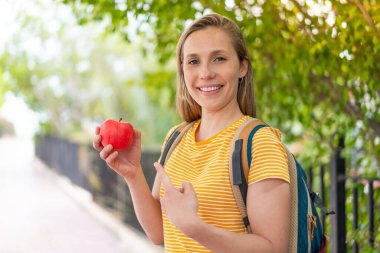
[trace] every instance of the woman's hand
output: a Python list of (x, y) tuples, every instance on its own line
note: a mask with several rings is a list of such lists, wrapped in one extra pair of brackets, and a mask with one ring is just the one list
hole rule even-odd
[(110, 144), (104, 147), (101, 143), (101, 137), (99, 133), (100, 131), (100, 127), (96, 127), (96, 134), (93, 140), (93, 146), (96, 150), (100, 152), (100, 157), (106, 161), (107, 165), (120, 175), (124, 177), (127, 182), (135, 177), (138, 169), (141, 167), (141, 133), (134, 129), (133, 143), (126, 149), (117, 151), (113, 149), (112, 145)]
[(179, 229), (186, 235), (192, 234), (192, 227), (199, 219), (197, 214), (198, 208), (198, 202), (196, 194), (193, 187), (191, 183), (185, 182), (182, 183), (182, 188), (178, 189), (174, 186), (164, 169), (157, 161), (154, 165), (158, 173), (161, 177), (161, 181), (164, 187), (165, 191), (164, 196), (160, 199), (162, 208), (170, 222)]

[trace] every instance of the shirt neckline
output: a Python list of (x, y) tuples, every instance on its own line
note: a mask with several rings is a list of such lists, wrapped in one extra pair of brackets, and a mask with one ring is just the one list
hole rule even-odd
[(197, 120), (192, 128), (192, 135), (193, 141), (197, 147), (198, 146), (204, 145), (209, 143), (216, 138), (227, 129), (234, 125), (235, 124), (243, 122), (249, 116), (245, 115), (244, 115), (238, 119), (231, 123), (220, 131), (209, 138), (205, 140), (201, 141), (197, 141), (195, 140), (196, 136), (196, 132), (198, 129), (201, 122), (201, 119)]

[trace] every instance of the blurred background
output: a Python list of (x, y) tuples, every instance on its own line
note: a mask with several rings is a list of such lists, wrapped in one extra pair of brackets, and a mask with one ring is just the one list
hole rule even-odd
[[(175, 84), (176, 80), (175, 49), (177, 40), (185, 27), (194, 19), (208, 13), (217, 12), (233, 19), (239, 24), (246, 39), (254, 69), (257, 117), (282, 131), (283, 139), (306, 169), (311, 187), (322, 193), (325, 204), (338, 212), (336, 216), (326, 217), (324, 225), (331, 240), (331, 252), (380, 252), (380, 215), (373, 210), (380, 210), (380, 57), (380, 3), (375, 0), (249, 0), (201, 1), (81, 0), (0, 0), (0, 134), (4, 152), (0, 154), (3, 171), (0, 179), (4, 180), (21, 156), (21, 143), (31, 152), (30, 159), (25, 159), (24, 167), (40, 162), (50, 171), (89, 193), (93, 201), (143, 236), (134, 214), (128, 190), (123, 181), (110, 172), (92, 149), (90, 143), (96, 126), (109, 118), (127, 120), (142, 132), (145, 171), (150, 185), (154, 176), (152, 162), (158, 159), (161, 144), (168, 130), (181, 121), (175, 109)], [(6, 153), (8, 145), (15, 145), (12, 152)]]

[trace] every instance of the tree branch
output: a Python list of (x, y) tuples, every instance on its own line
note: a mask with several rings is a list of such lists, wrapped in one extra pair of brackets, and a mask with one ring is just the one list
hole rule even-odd
[(306, 12), (308, 11), (304, 9), (298, 2), (299, 1), (293, 0), (291, 0), (291, 1), (303, 15), (310, 19), (311, 22), (314, 19)]
[(344, 106), (345, 111), (349, 114), (354, 116), (359, 119), (364, 121), (365, 120), (367, 121), (370, 128), (374, 131), (374, 135), (376, 136), (380, 136), (380, 122), (377, 121), (372, 119), (366, 118), (364, 118), (364, 116), (362, 112), (358, 109), (358, 107), (348, 102)]
[[(373, 130), (373, 137), (378, 136), (380, 136), (380, 122), (377, 121), (366, 117), (357, 105), (350, 102), (348, 102), (344, 104), (344, 111), (348, 114), (358, 119), (363, 121), (368, 122), (368, 124), (369, 128)], [(317, 80), (322, 81), (322, 82), (327, 84), (331, 90), (332, 98), (333, 100), (338, 101), (342, 99), (340, 95), (344, 92), (343, 91), (341, 87), (335, 85), (330, 77), (318, 76), (311, 73), (310, 72), (309, 77), (312, 80)]]
[[(313, 19), (301, 5), (295, 0), (291, 0), (291, 1), (297, 8), (301, 13), (311, 21), (313, 20)], [(306, 25), (302, 22), (301, 21), (299, 22), (302, 29), (307, 35), (311, 40), (314, 40), (314, 36), (310, 31)]]
[(380, 32), (377, 28), (373, 20), (369, 15), (364, 6), (359, 0), (353, 0), (353, 1), (355, 4), (360, 10), (365, 19), (368, 23), (372, 29), (374, 29), (376, 35), (380, 40)]

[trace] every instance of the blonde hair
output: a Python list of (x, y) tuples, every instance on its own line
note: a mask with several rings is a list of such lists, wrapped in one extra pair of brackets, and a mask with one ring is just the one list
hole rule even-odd
[(189, 35), (196, 31), (204, 29), (208, 27), (214, 27), (219, 28), (226, 32), (231, 37), (231, 41), (241, 64), (245, 59), (247, 62), (247, 74), (243, 77), (239, 79), (238, 88), (237, 99), (240, 109), (244, 115), (248, 115), (256, 118), (256, 111), (253, 82), (253, 71), (248, 52), (243, 36), (239, 27), (229, 18), (216, 14), (208, 14), (194, 21), (182, 34), (177, 45), (177, 80), (176, 103), (177, 109), (182, 119), (187, 122), (193, 121), (201, 117), (201, 108), (191, 96), (188, 91), (185, 83), (182, 65), (183, 59), (183, 46)]

